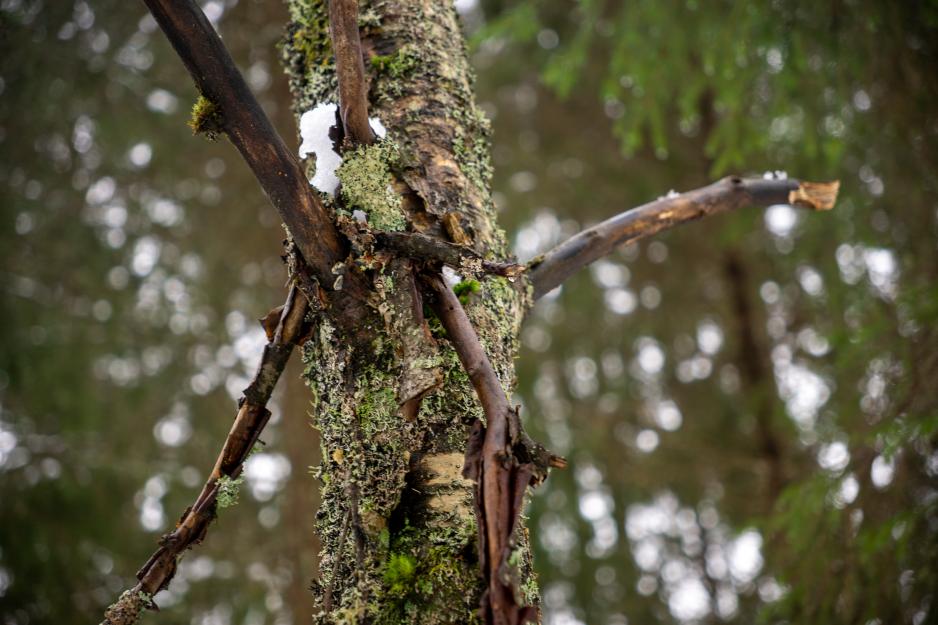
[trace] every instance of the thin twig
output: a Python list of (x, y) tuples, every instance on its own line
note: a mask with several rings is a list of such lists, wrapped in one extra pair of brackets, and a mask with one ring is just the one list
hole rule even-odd
[(480, 564), (487, 588), (483, 596), (482, 613), (486, 623), (493, 625), (514, 625), (537, 620), (536, 607), (518, 605), (516, 588), (511, 580), (508, 559), (514, 546), (514, 537), (526, 487), (541, 480), (547, 469), (521, 457), (530, 455), (519, 448), (525, 441), (516, 410), (512, 408), (493, 368), (465, 311), (456, 296), (438, 274), (423, 278), (434, 296), (430, 301), (478, 396), (486, 417), (484, 429), (477, 421), (467, 449), (464, 474), (476, 482), (475, 505), (479, 524)]
[(575, 272), (611, 252), (620, 245), (641, 239), (677, 225), (711, 215), (750, 206), (766, 206), (774, 204), (789, 204), (813, 210), (828, 210), (834, 206), (840, 182), (819, 183), (803, 182), (793, 179), (775, 179), (727, 177), (706, 187), (680, 194), (671, 195), (619, 214), (573, 236), (529, 264), (528, 275), (534, 290), (533, 295), (536, 300), (558, 286)]
[(364, 145), (374, 143), (375, 136), (370, 126), (368, 116), (367, 84), (365, 80), (362, 51), (358, 26), (358, 0), (329, 0), (329, 27), (333, 50), (335, 55), (340, 105), (340, 115), (345, 135), (353, 144)]
[(135, 622), (141, 610), (152, 606), (152, 596), (167, 586), (175, 574), (177, 561), (182, 553), (203, 540), (216, 511), (216, 501), (222, 477), (236, 478), (240, 475), (244, 461), (257, 441), (270, 416), (266, 405), (295, 345), (303, 339), (306, 327), (307, 300), (292, 286), (284, 305), (280, 309), (279, 320), (265, 348), (255, 376), (239, 402), (239, 410), (212, 471), (195, 501), (182, 515), (174, 530), (161, 538), (160, 546), (137, 573), (138, 584), (126, 592), (106, 611), (103, 625), (128, 625)]
[(379, 232), (374, 235), (377, 249), (385, 249), (417, 261), (432, 261), (443, 264), (472, 275), (491, 274), (513, 278), (525, 271), (523, 266), (511, 263), (501, 263), (487, 260), (470, 248), (445, 241), (441, 239), (418, 233), (398, 232)]
[[(188, 70), (201, 94), (217, 108), (221, 127), (247, 163), (289, 230), (300, 253), (323, 288), (332, 290), (337, 281), (332, 269), (347, 258), (348, 246), (310, 185), (296, 156), (290, 151), (265, 114), (238, 70), (219, 36), (197, 4), (191, 0), (143, 0)], [(334, 320), (351, 333), (362, 332), (367, 325), (364, 321), (371, 313), (367, 305), (369, 286), (361, 274), (350, 270), (341, 282), (344, 296), (336, 297), (330, 303)]]

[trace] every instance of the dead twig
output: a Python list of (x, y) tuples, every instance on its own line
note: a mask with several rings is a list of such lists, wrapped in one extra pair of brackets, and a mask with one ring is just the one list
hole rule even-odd
[(840, 186), (838, 181), (823, 183), (800, 182), (794, 179), (775, 179), (727, 177), (706, 187), (680, 194), (670, 194), (655, 201), (619, 214), (573, 236), (528, 264), (527, 274), (533, 287), (533, 295), (536, 300), (558, 286), (575, 272), (608, 254), (621, 245), (647, 237), (674, 226), (708, 216), (749, 206), (768, 206), (774, 204), (790, 204), (816, 211), (832, 209)]
[[(212, 471), (195, 501), (182, 515), (174, 530), (161, 538), (159, 547), (137, 573), (138, 584), (122, 594), (116, 602), (107, 609), (102, 625), (129, 625), (135, 622), (143, 608), (155, 608), (152, 596), (166, 587), (175, 574), (178, 560), (181, 554), (204, 539), (208, 528), (216, 514), (216, 501), (224, 479), (235, 479), (239, 477), (245, 460), (258, 440), (270, 417), (266, 405), (295, 345), (302, 341), (307, 332), (306, 315), (309, 305), (294, 285), (290, 290), (286, 302), (279, 310), (276, 326), (265, 324), (269, 339), (254, 378), (239, 401), (239, 410)], [(275, 309), (267, 319), (277, 314)]]
[(388, 250), (416, 261), (441, 263), (467, 274), (478, 276), (482, 274), (490, 274), (513, 278), (524, 272), (524, 266), (511, 263), (501, 263), (487, 260), (470, 248), (444, 241), (440, 239), (419, 233), (397, 232), (377, 232), (375, 236), (375, 248)]

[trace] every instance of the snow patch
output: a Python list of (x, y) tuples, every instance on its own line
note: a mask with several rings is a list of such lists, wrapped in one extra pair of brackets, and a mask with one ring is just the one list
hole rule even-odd
[[(329, 135), (329, 131), (336, 123), (337, 104), (321, 103), (312, 109), (303, 113), (300, 118), (300, 133), (302, 142), (299, 148), (299, 158), (304, 158), (311, 154), (315, 154), (316, 164), (316, 172), (310, 183), (320, 191), (333, 195), (338, 187), (339, 180), (335, 173), (342, 162), (342, 158), (334, 149), (333, 142)], [(379, 138), (386, 137), (386, 128), (379, 119), (372, 117), (369, 121), (372, 129)]]

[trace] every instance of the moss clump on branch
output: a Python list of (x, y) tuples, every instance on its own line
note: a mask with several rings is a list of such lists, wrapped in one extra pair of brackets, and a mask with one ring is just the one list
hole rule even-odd
[(213, 102), (201, 94), (192, 107), (188, 125), (192, 130), (194, 134), (203, 135), (210, 140), (215, 141), (224, 131), (224, 122), (220, 108)]
[(399, 158), (399, 148), (391, 141), (381, 141), (372, 145), (362, 146), (351, 152), (347, 152), (336, 174), (341, 183), (341, 195), (348, 210), (360, 209), (367, 215), (370, 226), (376, 230), (389, 231), (400, 231), (406, 228), (407, 222), (402, 209), (402, 199), (392, 186), (391, 167), (396, 165)]

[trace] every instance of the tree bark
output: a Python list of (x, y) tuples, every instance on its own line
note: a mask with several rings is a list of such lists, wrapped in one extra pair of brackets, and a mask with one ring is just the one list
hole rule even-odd
[[(475, 393), (437, 318), (425, 319), (416, 261), (388, 255), (386, 263), (373, 273), (375, 295), (373, 303), (384, 322), (368, 344), (351, 346), (337, 339), (333, 323), (323, 318), (304, 350), (307, 380), (315, 396), (313, 415), (323, 440), (322, 501), (317, 520), (322, 542), (320, 578), (314, 582), (317, 623), (480, 623), (479, 608), (485, 588), (480, 573), (472, 481), (462, 476), (470, 424), (484, 417)], [(502, 264), (508, 262), (505, 238), (497, 224), (490, 194), (489, 125), (474, 101), (471, 76), (458, 20), (451, 2), (443, 0), (388, 0), (360, 3), (359, 22), (367, 78), (370, 116), (378, 117), (389, 131), (385, 140), (344, 152), (346, 163), (365, 157), (369, 150), (380, 150), (390, 184), (401, 202), (362, 202), (370, 222), (378, 218), (376, 204), (402, 218), (407, 230), (471, 248), (475, 257)], [(338, 83), (327, 25), (328, 5), (318, 0), (293, 0), (284, 53), (298, 115), (322, 102), (338, 103)], [(510, 393), (515, 379), (513, 362), (518, 350), (518, 332), (527, 299), (522, 283), (498, 276), (480, 276), (478, 289), (464, 305), (503, 388)], [(519, 530), (511, 565), (524, 595), (518, 597), (519, 606), (538, 604), (525, 531)], [(350, 197), (336, 192), (348, 212)], [(345, 227), (355, 247), (354, 223)], [(325, 200), (330, 208), (340, 208), (335, 201)]]

